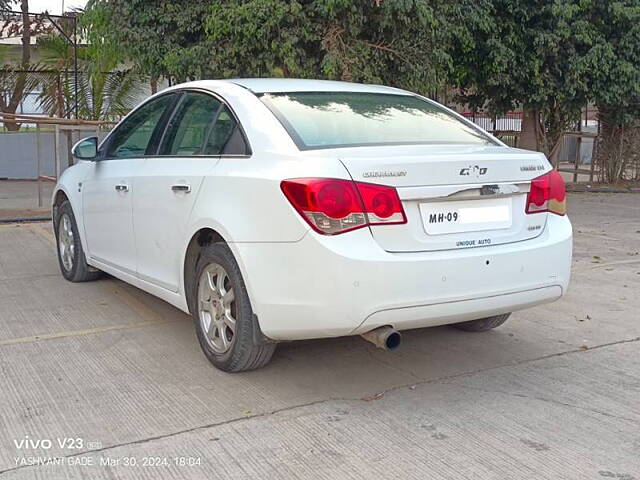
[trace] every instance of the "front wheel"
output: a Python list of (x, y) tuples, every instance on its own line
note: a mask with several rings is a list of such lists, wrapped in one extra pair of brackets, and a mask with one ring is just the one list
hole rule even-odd
[(507, 313), (502, 315), (494, 316), (481, 319), (458, 323), (452, 325), (452, 326), (461, 330), (472, 332), (481, 332), (490, 330), (495, 328), (504, 324), (511, 314), (512, 313)]
[(222, 242), (203, 247), (196, 269), (194, 299), (192, 313), (199, 342), (204, 353), (214, 366), (226, 372), (237, 372), (261, 368), (269, 362), (276, 348), (276, 343), (267, 343), (261, 335), (257, 319), (253, 313), (246, 288), (238, 266), (229, 247)]
[(72, 282), (84, 282), (94, 280), (100, 277), (102, 272), (88, 265), (86, 259), (82, 246), (74, 214), (71, 205), (69, 201), (64, 201), (57, 210), (54, 222), (54, 229), (56, 236), (57, 250), (60, 269), (64, 278)]

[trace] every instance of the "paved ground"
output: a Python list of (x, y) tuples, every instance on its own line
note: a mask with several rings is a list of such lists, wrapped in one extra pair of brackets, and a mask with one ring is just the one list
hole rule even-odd
[(0, 220), (20, 218), (46, 217), (50, 217), (50, 209), (51, 197), (54, 186), (54, 182), (42, 181), (40, 185), (40, 196), (42, 207), (38, 207), (38, 181), (32, 181), (0, 180)]
[[(268, 367), (260, 371), (231, 375), (216, 371), (199, 351), (190, 319), (167, 304), (111, 278), (88, 284), (69, 284), (59, 276), (48, 224), (0, 225), (0, 479), (93, 478), (268, 478), (601, 479), (640, 480), (640, 194), (570, 196), (570, 209), (576, 233), (573, 281), (569, 295), (559, 302), (515, 314), (506, 326), (485, 334), (464, 333), (446, 327), (406, 332), (400, 352), (387, 355), (357, 337), (282, 344)], [(81, 438), (82, 448), (60, 448), (65, 438)], [(29, 466), (24, 463), (55, 457), (60, 464)], [(166, 459), (170, 465), (143, 466)]]

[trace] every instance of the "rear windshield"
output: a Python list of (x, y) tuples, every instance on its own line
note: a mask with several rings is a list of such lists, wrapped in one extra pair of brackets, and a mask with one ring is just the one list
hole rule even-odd
[(439, 106), (412, 95), (348, 92), (291, 92), (264, 94), (260, 97), (281, 122), (300, 149), (312, 149), (379, 145), (425, 144), (465, 144), (496, 145), (493, 141), (479, 130), (463, 122)]

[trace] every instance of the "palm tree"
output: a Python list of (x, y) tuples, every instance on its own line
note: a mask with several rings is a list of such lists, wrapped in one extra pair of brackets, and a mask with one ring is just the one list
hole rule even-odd
[(46, 71), (40, 74), (39, 82), (42, 89), (38, 99), (40, 106), (44, 112), (51, 116), (64, 117), (69, 107), (72, 94), (69, 81), (69, 72), (73, 65), (73, 48), (65, 38), (59, 35), (52, 35), (38, 39), (38, 50), (41, 55), (42, 63), (45, 67)]
[(42, 89), (39, 99), (40, 106), (47, 114), (62, 117), (76, 104), (74, 96), (77, 86), (78, 98), (78, 118), (89, 120), (115, 120), (125, 114), (134, 106), (142, 88), (142, 80), (130, 69), (116, 70), (122, 59), (119, 51), (107, 45), (97, 43), (79, 47), (77, 51), (79, 71), (77, 77), (73, 74), (74, 54), (72, 45), (61, 35), (52, 35), (38, 39), (38, 47), (42, 63), (50, 70), (42, 77), (41, 84)]
[(78, 96), (79, 118), (90, 120), (101, 120), (110, 121), (117, 120), (131, 110), (136, 103), (142, 90), (142, 83), (137, 75), (128, 69), (124, 71), (100, 72), (82, 72), (78, 77)]

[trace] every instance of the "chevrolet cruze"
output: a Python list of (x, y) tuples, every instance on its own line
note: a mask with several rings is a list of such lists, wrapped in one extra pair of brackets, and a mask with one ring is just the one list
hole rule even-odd
[(105, 272), (161, 298), (192, 315), (201, 349), (217, 368), (234, 372), (265, 366), (280, 341), (360, 334), (381, 348), (392, 349), (400, 344), (400, 330), (450, 324), (467, 331), (485, 331), (503, 324), (513, 311), (560, 299), (568, 287), (572, 249), (572, 227), (566, 215), (565, 184), (543, 154), (511, 148), (456, 113), (424, 97), (394, 88), (338, 82), (288, 79), (241, 79), (221, 81), (200, 81), (174, 86), (154, 95), (126, 116), (100, 144), (95, 137), (81, 140), (72, 150), (78, 162), (61, 176), (53, 194), (53, 216), (61, 275), (73, 282), (93, 280)]

